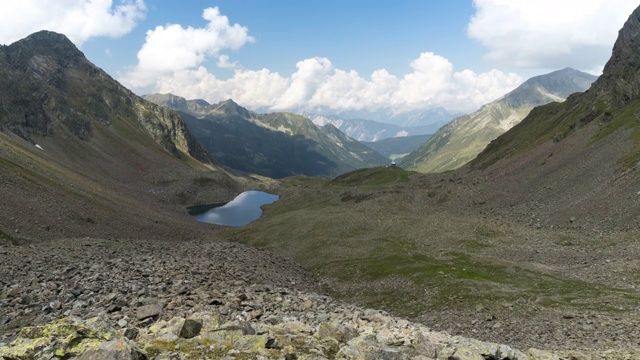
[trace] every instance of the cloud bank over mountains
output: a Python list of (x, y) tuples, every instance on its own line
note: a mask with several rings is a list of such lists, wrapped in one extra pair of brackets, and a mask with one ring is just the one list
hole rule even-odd
[[(176, 32), (184, 32), (183, 38), (190, 36), (189, 32), (207, 31), (216, 50), (208, 53), (183, 47), (164, 31), (147, 35), (147, 41), (138, 54), (139, 61), (135, 71), (124, 75), (120, 80), (127, 85), (142, 92), (175, 93), (187, 98), (201, 98), (213, 102), (231, 98), (249, 108), (278, 111), (313, 112), (318, 109), (328, 109), (337, 112), (366, 109), (370, 111), (383, 110), (399, 113), (422, 109), (442, 107), (452, 112), (471, 112), (516, 88), (526, 79), (516, 74), (495, 69), (480, 74), (469, 69), (454, 72), (454, 65), (447, 59), (432, 52), (423, 52), (410, 62), (411, 72), (400, 76), (389, 73), (386, 69), (379, 69), (370, 74), (360, 74), (356, 70), (336, 68), (328, 58), (318, 57), (303, 59), (296, 64), (296, 71), (287, 77), (267, 69), (245, 69), (226, 55), (216, 55), (223, 49), (237, 49), (253, 41), (246, 28), (238, 24), (230, 25), (226, 17), (220, 15), (217, 8), (205, 9), (203, 17), (208, 20), (207, 12), (216, 13), (220, 26), (194, 29), (172, 26)], [(467, 32), (469, 37), (478, 41), (489, 49), (485, 57), (498, 65), (520, 68), (546, 68), (552, 70), (568, 66), (580, 67), (598, 73), (608, 57), (619, 26), (636, 5), (633, 1), (622, 0), (615, 8), (605, 0), (583, 1), (579, 0), (522, 2), (495, 0), (475, 0), (474, 5), (476, 12), (469, 22)], [(169, 71), (157, 71), (153, 62), (143, 62), (143, 51), (152, 46), (158, 54), (179, 50), (186, 52), (185, 57), (196, 62), (174, 61)], [(234, 69), (234, 75), (226, 80), (215, 76), (214, 71), (202, 65), (208, 56), (217, 59), (218, 67)], [(140, 81), (137, 74), (147, 74), (145, 82)]]
[[(637, 6), (636, 0), (618, 0), (613, 7), (609, 0), (540, 0), (533, 2), (497, 0), (474, 0), (475, 12), (467, 26), (467, 35), (487, 48), (486, 59), (495, 64), (496, 68), (485, 72), (476, 72), (470, 69), (459, 70), (446, 58), (425, 48), (410, 61), (410, 71), (405, 74), (393, 74), (382, 68), (370, 74), (360, 74), (354, 69), (342, 69), (335, 66), (330, 59), (321, 56), (299, 60), (291, 74), (284, 76), (267, 68), (247, 69), (229, 55), (228, 50), (238, 51), (256, 41), (246, 25), (231, 22), (216, 6), (203, 9), (202, 16), (206, 23), (200, 28), (182, 24), (164, 24), (149, 30), (137, 53), (137, 63), (125, 68), (117, 76), (120, 82), (140, 94), (153, 92), (172, 93), (188, 98), (202, 98), (212, 103), (231, 98), (244, 106), (255, 109), (313, 112), (315, 108), (335, 111), (380, 110), (396, 113), (441, 107), (453, 112), (471, 112), (520, 85), (525, 79), (515, 73), (498, 69), (508, 67), (515, 69), (530, 68), (552, 70), (569, 66), (598, 74), (610, 54), (617, 32), (630, 12)], [(147, 7), (143, 0), (123, 0), (115, 3), (111, 0), (23, 0), (3, 4), (0, 21), (5, 26), (0, 35), (0, 43), (8, 44), (42, 28), (63, 33), (80, 47), (91, 38), (100, 37), (118, 38), (127, 34), (146, 17)], [(224, 79), (216, 76), (218, 69), (233, 69), (233, 76)]]
[[(122, 75), (119, 80), (125, 85), (140, 92), (174, 93), (189, 99), (200, 98), (213, 102), (231, 98), (246, 107), (280, 111), (311, 112), (318, 109), (330, 109), (337, 112), (366, 109), (372, 111), (384, 109), (399, 113), (426, 108), (441, 107), (458, 112), (471, 111), (517, 87), (524, 79), (513, 73), (506, 73), (496, 70), (478, 74), (469, 69), (455, 73), (453, 64), (443, 57), (430, 52), (423, 52), (409, 64), (413, 71), (399, 78), (384, 69), (377, 70), (367, 77), (361, 75), (355, 70), (337, 69), (327, 57), (317, 57), (300, 60), (296, 65), (296, 70), (289, 78), (265, 68), (257, 70), (245, 69), (220, 52), (227, 49), (236, 50), (254, 41), (247, 28), (238, 24), (231, 25), (227, 17), (220, 14), (219, 9), (215, 7), (205, 9), (202, 17), (209, 22), (205, 28), (184, 27), (176, 24), (158, 27), (147, 32), (146, 40), (138, 54), (138, 64), (130, 71)], [(221, 79), (201, 64), (210, 58), (217, 59), (218, 67), (235, 69), (232, 78)]]
[(412, 72), (398, 78), (382, 68), (365, 78), (353, 70), (348, 71), (336, 68), (329, 59), (317, 57), (298, 61), (297, 70), (289, 78), (267, 69), (256, 70), (236, 70), (234, 76), (222, 81), (201, 65), (196, 69), (185, 69), (168, 76), (159, 77), (152, 86), (154, 92), (179, 94), (187, 98), (202, 98), (211, 102), (231, 98), (247, 107), (284, 111), (297, 111), (312, 112), (316, 109), (329, 108), (335, 111), (392, 109), (396, 112), (404, 112), (423, 108), (442, 107), (455, 111), (469, 111), (502, 95), (520, 85), (524, 79), (513, 73), (506, 74), (497, 70), (478, 74), (470, 70), (454, 72), (452, 63), (442, 57), (427, 51), (411, 62)]

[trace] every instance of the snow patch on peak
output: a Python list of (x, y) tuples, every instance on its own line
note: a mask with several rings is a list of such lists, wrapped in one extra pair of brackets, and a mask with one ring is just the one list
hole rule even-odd
[(410, 134), (405, 130), (400, 130), (402, 131), (397, 132), (395, 136), (396, 137), (406, 137)]

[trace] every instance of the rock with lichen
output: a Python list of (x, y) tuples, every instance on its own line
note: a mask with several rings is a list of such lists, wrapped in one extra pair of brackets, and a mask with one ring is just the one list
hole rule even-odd
[(26, 327), (22, 328), (17, 339), (12, 342), (7, 346), (0, 348), (0, 356), (6, 360), (41, 359), (50, 359), (55, 358), (66, 359), (74, 357), (85, 360), (94, 359), (127, 359), (136, 360), (146, 358), (138, 349), (133, 342), (125, 338), (118, 332), (104, 322), (96, 318), (88, 320), (83, 320), (72, 318), (64, 318), (45, 325)]
[[(402, 328), (398, 328), (396, 319), (386, 315), (371, 317), (372, 310), (363, 310), (363, 317), (370, 319), (357, 321), (358, 325), (347, 322), (339, 323), (333, 320), (316, 323), (299, 321), (291, 316), (278, 323), (232, 319), (222, 320), (218, 310), (212, 308), (190, 314), (186, 319), (178, 316), (143, 327), (133, 341), (123, 336), (125, 329), (117, 330), (98, 318), (86, 320), (67, 318), (41, 326), (26, 327), (21, 330), (19, 337), (7, 346), (0, 349), (1, 357), (6, 360), (73, 358), (86, 360), (97, 359), (119, 360), (140, 359), (200, 359), (204, 358), (269, 359), (449, 359), (471, 360), (498, 359), (558, 360), (557, 356), (537, 350), (529, 350), (528, 355), (506, 346), (434, 332), (420, 325), (401, 321)], [(191, 327), (197, 324), (198, 330), (184, 337), (185, 326)]]

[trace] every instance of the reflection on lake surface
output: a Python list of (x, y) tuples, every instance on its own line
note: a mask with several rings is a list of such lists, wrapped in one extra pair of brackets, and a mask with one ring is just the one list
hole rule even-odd
[(190, 212), (198, 221), (207, 223), (237, 227), (243, 226), (259, 218), (262, 213), (260, 206), (273, 203), (278, 200), (278, 196), (260, 191), (250, 190), (252, 191), (246, 191), (240, 194), (233, 200), (222, 206), (214, 207), (207, 209), (203, 212), (198, 213)]

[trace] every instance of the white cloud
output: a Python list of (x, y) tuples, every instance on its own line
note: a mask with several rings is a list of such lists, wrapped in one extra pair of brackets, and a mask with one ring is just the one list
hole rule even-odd
[[(421, 53), (419, 57), (410, 62), (411, 72), (401, 77), (396, 77), (384, 69), (375, 70), (370, 77), (364, 77), (354, 70), (337, 69), (328, 58), (318, 57), (303, 59), (296, 64), (296, 71), (287, 78), (268, 69), (254, 70), (245, 69), (220, 52), (226, 49), (237, 49), (254, 40), (248, 33), (248, 29), (238, 24), (230, 25), (227, 18), (219, 13), (218, 8), (207, 8), (202, 16), (210, 23), (204, 28), (185, 27), (175, 24), (160, 26), (147, 32), (146, 40), (138, 54), (138, 64), (120, 79), (125, 85), (144, 92), (172, 93), (190, 99), (201, 98), (213, 103), (230, 98), (242, 105), (254, 109), (274, 111), (312, 112), (322, 109), (330, 109), (337, 112), (355, 110), (384, 110), (399, 114), (405, 112), (436, 107), (443, 107), (452, 112), (467, 112), (472, 111), (512, 90), (524, 80), (519, 75), (494, 70), (479, 74), (469, 70), (454, 73), (454, 66), (445, 58), (430, 52)], [(234, 69), (234, 75), (227, 79), (219, 79), (203, 66), (204, 61), (217, 58), (217, 67)]]
[(556, 69), (568, 66), (584, 69), (601, 69), (610, 56), (612, 46), (620, 29), (629, 15), (638, 5), (637, 0), (618, 0), (613, 3), (609, 0), (547, 0), (525, 1), (497, 0), (473, 0), (476, 11), (468, 26), (468, 35), (489, 48), (486, 58), (499, 64), (527, 68), (545, 68)]
[(420, 57), (412, 61), (410, 65), (413, 71), (405, 76), (400, 82), (399, 86), (392, 99), (395, 104), (402, 104), (414, 108), (418, 107), (437, 106), (447, 103), (451, 98), (455, 85), (452, 80), (453, 66), (448, 60), (443, 57), (434, 54), (430, 52), (421, 53)]
[(217, 66), (221, 68), (234, 69), (238, 67), (238, 65), (237, 61), (231, 62), (229, 60), (229, 56), (227, 55), (220, 55), (218, 59)]
[(210, 102), (216, 102), (230, 98), (242, 105), (254, 108), (264, 108), (273, 106), (275, 100), (282, 96), (289, 87), (289, 80), (266, 69), (255, 71), (237, 70), (232, 78), (225, 80), (218, 79), (205, 68), (201, 66), (194, 70), (182, 70), (168, 76), (160, 78), (155, 86), (154, 91), (161, 93), (173, 93), (189, 99), (204, 99)]
[(266, 69), (258, 70), (236, 70), (234, 76), (226, 80), (218, 79), (205, 68), (201, 66), (194, 70), (184, 70), (159, 78), (153, 91), (163, 93), (173, 93), (189, 99), (202, 98), (210, 102), (216, 102), (230, 98), (242, 105), (255, 109), (266, 109), (276, 111), (312, 111), (318, 108), (327, 108), (338, 111), (367, 109), (373, 111), (382, 109), (391, 110), (397, 113), (440, 106), (452, 111), (472, 111), (512, 90), (523, 82), (519, 75), (494, 70), (479, 74), (469, 70), (454, 73), (452, 64), (446, 59), (432, 53), (424, 53), (410, 63), (413, 71), (399, 79), (383, 69), (375, 71), (370, 78), (361, 77), (355, 70), (348, 71), (337, 69), (327, 58), (310, 58), (298, 62), (297, 71), (287, 78)]
[(2, 10), (0, 14), (0, 23), (2, 27), (0, 34), (0, 43), (9, 44), (40, 30), (49, 30), (65, 34), (75, 45), (79, 47), (90, 38), (105, 36), (115, 38), (120, 37), (128, 33), (136, 26), (137, 22), (143, 19), (146, 13), (146, 8), (143, 0), (122, 0), (119, 5), (114, 5), (112, 0), (22, 0), (18, 1), (6, 1), (2, 3)]
[(319, 86), (327, 81), (335, 71), (331, 62), (326, 58), (318, 58), (316, 57), (299, 61), (296, 65), (298, 70), (292, 75), (289, 87), (281, 97), (275, 102), (273, 107), (277, 109), (290, 109), (305, 103), (309, 101), (316, 92)]
[(183, 27), (178, 24), (172, 24), (165, 26), (158, 26), (154, 29), (147, 31), (145, 42), (137, 55), (138, 63), (132, 70), (120, 79), (125, 85), (133, 87), (144, 87), (154, 84), (157, 78), (188, 69), (193, 69), (210, 57), (216, 57), (222, 49), (240, 49), (244, 44), (255, 41), (248, 33), (248, 29), (238, 24), (230, 25), (228, 18), (220, 14), (218, 7), (204, 9), (203, 18), (209, 22), (204, 28)]

